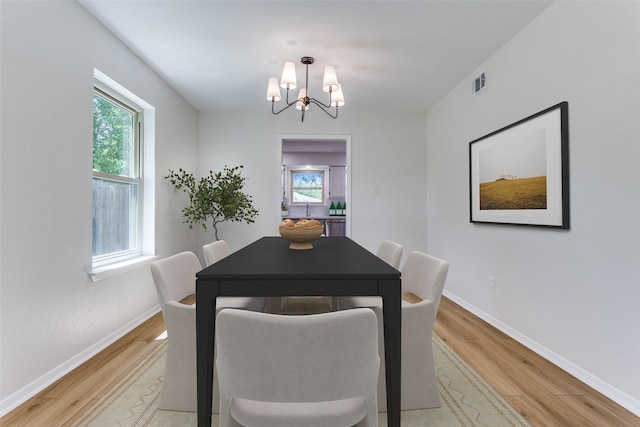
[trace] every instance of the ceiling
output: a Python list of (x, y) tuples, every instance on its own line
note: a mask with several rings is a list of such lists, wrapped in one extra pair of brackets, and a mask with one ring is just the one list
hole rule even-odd
[[(355, 1), (307, 0), (288, 1), (150, 0), (79, 0), (82, 5), (108, 28), (196, 108), (202, 111), (270, 111), (266, 90), (269, 77), (280, 77), (285, 60), (296, 62), (299, 88), (304, 84), (304, 69), (300, 61), (301, 56), (313, 56), (316, 63), (309, 68), (309, 95), (328, 101), (320, 88), (324, 65), (334, 65), (347, 101), (342, 110), (361, 112), (424, 112), (454, 87), (484, 66), (483, 62), (553, 2), (549, 1), (422, 0)], [(491, 70), (487, 69), (487, 87), (491, 86)]]

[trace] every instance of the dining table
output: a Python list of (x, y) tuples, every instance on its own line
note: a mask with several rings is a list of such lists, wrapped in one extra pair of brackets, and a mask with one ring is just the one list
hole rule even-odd
[(401, 281), (400, 272), (348, 237), (322, 237), (312, 241), (312, 249), (302, 250), (291, 249), (287, 240), (278, 236), (268, 236), (259, 239), (200, 271), (196, 276), (196, 334), (197, 356), (197, 423), (199, 427), (210, 426), (212, 419), (212, 407), (216, 298), (230, 296), (254, 296), (275, 297), (298, 296), (378, 296), (382, 297), (387, 401), (387, 427), (400, 427), (401, 337)]

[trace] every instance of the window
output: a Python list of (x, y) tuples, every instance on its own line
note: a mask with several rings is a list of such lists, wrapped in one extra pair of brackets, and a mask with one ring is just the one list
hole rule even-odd
[(326, 204), (328, 171), (328, 167), (307, 167), (305, 168), (291, 168), (289, 171), (290, 192), (289, 197), (290, 203), (294, 205), (299, 204), (315, 204), (322, 205)]
[(143, 206), (144, 192), (142, 169), (142, 156), (143, 108), (113, 89), (97, 81), (94, 89), (93, 104), (93, 202), (92, 257), (94, 267), (142, 255)]

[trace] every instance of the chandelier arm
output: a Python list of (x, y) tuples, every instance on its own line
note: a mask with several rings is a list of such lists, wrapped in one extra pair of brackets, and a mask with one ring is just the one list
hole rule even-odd
[(278, 111), (275, 111), (275, 101), (272, 100), (272, 112), (275, 116), (276, 115), (286, 110), (297, 103), (298, 101), (302, 101), (304, 99), (302, 98), (298, 98), (290, 102), (288, 102), (288, 95), (287, 97), (287, 105)]
[(314, 102), (317, 105), (322, 106), (326, 108), (330, 108), (333, 106), (330, 104), (325, 104), (321, 101), (315, 98), (310, 98), (310, 101)]
[(294, 104), (289, 104), (284, 107), (278, 111), (275, 111), (275, 101), (272, 101), (272, 113), (275, 115), (279, 114), (284, 111), (286, 110)]
[(338, 107), (336, 106), (335, 112), (335, 116), (331, 114), (329, 110), (326, 109), (331, 107), (330, 106), (326, 106), (320, 102), (313, 98), (310, 98), (310, 102), (311, 102), (318, 106), (321, 110), (334, 119), (338, 117)]
[(290, 85), (287, 85), (286, 92), (286, 102), (289, 106), (293, 103), (297, 102), (298, 100), (297, 98), (294, 102), (289, 102), (289, 96), (290, 90), (288, 86)]

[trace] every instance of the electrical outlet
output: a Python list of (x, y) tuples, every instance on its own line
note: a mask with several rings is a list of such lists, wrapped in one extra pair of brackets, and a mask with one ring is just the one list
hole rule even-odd
[(494, 276), (489, 276), (489, 290), (493, 292), (496, 292), (496, 280)]

